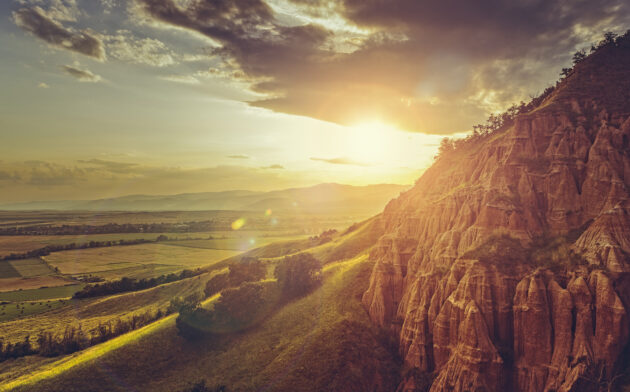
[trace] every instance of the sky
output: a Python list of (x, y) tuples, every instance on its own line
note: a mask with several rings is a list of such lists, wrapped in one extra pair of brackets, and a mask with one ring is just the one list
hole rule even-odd
[(0, 202), (113, 197), (130, 194), (167, 194), (238, 189), (269, 190), (331, 182), (359, 185), (378, 183), (410, 184), (431, 164), (441, 137), (460, 137), (488, 116), (522, 100), (527, 101), (557, 80), (560, 69), (570, 65), (572, 53), (599, 40), (604, 31), (623, 32), (630, 27), (630, 5), (624, 0), (443, 0), (439, 1), (385, 0), (7, 0), (0, 3)]

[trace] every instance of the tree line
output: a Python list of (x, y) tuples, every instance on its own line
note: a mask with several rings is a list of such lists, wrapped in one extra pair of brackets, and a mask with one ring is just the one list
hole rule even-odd
[(612, 32), (606, 32), (603, 37), (598, 43), (591, 46), (589, 55), (585, 49), (579, 50), (572, 55), (572, 67), (562, 69), (560, 73), (560, 79), (556, 82), (555, 86), (549, 86), (540, 94), (535, 96), (526, 104), (523, 100), (518, 104), (514, 104), (505, 111), (501, 113), (497, 114), (492, 113), (484, 123), (473, 125), (472, 132), (462, 139), (453, 139), (446, 137), (441, 140), (435, 159), (445, 156), (461, 147), (479, 142), (496, 133), (512, 126), (517, 116), (531, 111), (537, 107), (548, 97), (553, 93), (559, 84), (571, 75), (576, 65), (584, 61), (592, 54), (606, 47), (630, 45), (630, 29), (626, 33), (620, 36)]
[(161, 235), (155, 240), (143, 239), (124, 240), (126, 239), (107, 241), (91, 241), (84, 243), (74, 243), (54, 245), (54, 244), (22, 253), (12, 253), (1, 258), (0, 260), (14, 260), (43, 257), (55, 252), (70, 250), (117, 246), (135, 245), (167, 240), (168, 238), (164, 239), (160, 239)]
[(148, 279), (144, 278), (139, 280), (132, 278), (126, 277), (116, 280), (101, 283), (89, 284), (73, 295), (73, 299), (79, 299), (117, 294), (127, 292), (138, 291), (181, 280), (199, 275), (204, 272), (198, 268), (194, 270), (183, 269), (179, 274), (172, 273)]
[(127, 223), (123, 224), (113, 223), (109, 223), (101, 225), (47, 225), (20, 226), (4, 227), (0, 228), (0, 236), (33, 235), (81, 235), (123, 233), (183, 233), (231, 230), (231, 222), (222, 220), (207, 220), (203, 221), (194, 221), (179, 223)]
[(36, 345), (31, 344), (31, 336), (26, 336), (23, 341), (15, 343), (5, 343), (0, 339), (0, 362), (9, 359), (32, 355), (39, 355), (47, 357), (52, 357), (70, 354), (111, 339), (149, 324), (169, 314), (169, 311), (158, 310), (154, 312), (150, 311), (134, 315), (126, 319), (119, 318), (105, 323), (100, 323), (96, 328), (86, 332), (80, 326), (67, 326), (63, 333), (57, 334), (41, 331), (35, 340)]

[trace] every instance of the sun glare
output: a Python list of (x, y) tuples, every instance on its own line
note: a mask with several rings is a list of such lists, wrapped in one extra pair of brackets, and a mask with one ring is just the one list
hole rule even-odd
[(371, 122), (366, 122), (350, 127), (349, 134), (348, 150), (350, 157), (358, 161), (366, 164), (370, 164), (387, 161), (393, 157), (395, 153), (395, 149), (390, 148), (393, 134), (400, 131), (389, 125), (376, 121)]

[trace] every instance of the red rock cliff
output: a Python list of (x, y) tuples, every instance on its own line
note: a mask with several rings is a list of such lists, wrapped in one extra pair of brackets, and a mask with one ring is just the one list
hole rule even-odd
[[(625, 283), (630, 265), (630, 44), (602, 48), (578, 65), (537, 108), (517, 116), (512, 125), (441, 156), (410, 190), (388, 204), (384, 211), (385, 233), (370, 253), (376, 263), (363, 301), (373, 321), (397, 334), (406, 366), (435, 376), (430, 391), (550, 391), (595, 390), (609, 382), (619, 367), (621, 354), (628, 342), (628, 291)], [(539, 238), (567, 241), (572, 252), (550, 251), (548, 258), (534, 257)], [(414, 383), (407, 378), (398, 389), (415, 391)]]

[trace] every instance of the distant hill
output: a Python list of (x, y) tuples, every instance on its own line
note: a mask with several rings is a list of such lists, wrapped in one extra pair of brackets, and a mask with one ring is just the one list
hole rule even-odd
[(270, 209), (277, 212), (328, 213), (352, 213), (371, 214), (379, 212), (389, 200), (409, 187), (395, 184), (384, 184), (361, 186), (355, 186), (332, 183), (327, 183), (303, 188), (295, 188), (265, 192), (257, 192), (240, 190), (217, 192), (190, 193), (171, 195), (134, 195), (105, 199), (87, 200), (36, 201), (5, 204), (0, 204), (0, 210), (77, 210), (100, 211), (188, 211), (211, 210), (232, 210), (255, 211)]

